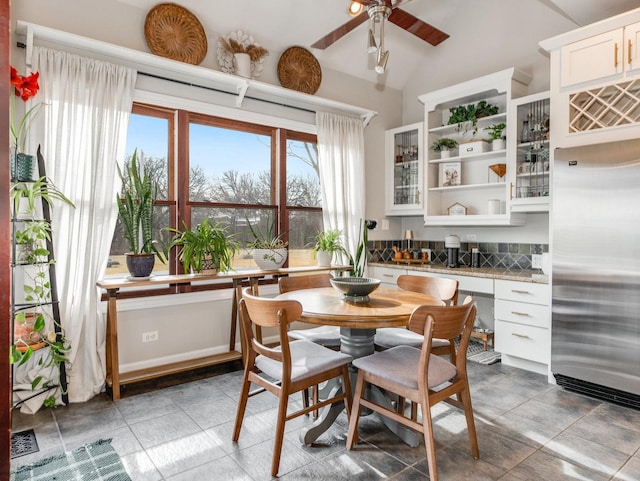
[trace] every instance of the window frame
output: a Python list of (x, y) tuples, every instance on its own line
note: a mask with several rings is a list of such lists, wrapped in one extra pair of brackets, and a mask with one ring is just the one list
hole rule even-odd
[[(214, 114), (152, 104), (147, 102), (133, 101), (132, 113), (167, 119), (169, 132), (167, 166), (168, 170), (168, 198), (161, 200), (154, 199), (154, 206), (169, 206), (171, 227), (187, 225), (190, 229), (192, 209), (196, 207), (222, 208), (271, 209), (275, 212), (276, 218), (277, 233), (283, 232), (283, 239), (288, 241), (289, 219), (290, 213), (294, 211), (307, 211), (322, 212), (322, 207), (290, 206), (286, 204), (287, 194), (286, 190), (287, 182), (287, 140), (317, 143), (317, 136), (313, 133), (299, 131), (276, 125), (265, 125), (248, 121), (222, 117)], [(189, 128), (191, 123), (264, 135), (271, 137), (271, 204), (245, 204), (193, 201), (189, 200), (189, 175), (191, 166), (189, 152)], [(118, 297), (127, 298), (221, 289), (232, 287), (232, 281), (215, 283), (171, 285), (165, 288), (121, 290)], [(170, 275), (181, 273), (182, 269), (174, 248), (170, 251), (167, 263)], [(275, 279), (265, 279), (260, 282), (273, 283)], [(287, 257), (286, 267), (289, 261)]]

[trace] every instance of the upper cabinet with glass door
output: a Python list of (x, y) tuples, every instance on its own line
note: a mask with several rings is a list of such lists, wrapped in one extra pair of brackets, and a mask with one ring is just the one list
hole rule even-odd
[[(425, 225), (455, 226), (462, 225), (522, 225), (525, 221), (524, 214), (512, 213), (510, 206), (512, 185), (515, 173), (514, 143), (508, 140), (511, 122), (509, 106), (511, 99), (524, 94), (532, 77), (512, 68), (419, 96), (425, 107), (426, 142), (429, 147), (426, 154), (426, 199), (424, 213)], [(452, 153), (441, 150), (439, 144), (447, 139), (453, 140), (458, 146)], [(488, 142), (492, 137), (496, 137), (499, 142)], [(506, 136), (506, 142), (501, 141)]]
[(389, 216), (398, 215), (422, 215), (424, 211), (423, 166), (423, 122), (409, 125), (389, 130), (385, 132), (385, 155), (386, 205), (385, 214)]
[(550, 178), (550, 169), (552, 162), (550, 148), (550, 109), (549, 92), (540, 93), (512, 100), (510, 117), (512, 121), (509, 130), (508, 136), (515, 144), (515, 154), (516, 158), (514, 187), (511, 193), (511, 212), (540, 212), (549, 210)]

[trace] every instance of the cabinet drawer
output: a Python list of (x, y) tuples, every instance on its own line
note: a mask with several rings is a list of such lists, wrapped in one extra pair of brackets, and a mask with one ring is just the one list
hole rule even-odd
[(468, 276), (460, 276), (436, 273), (428, 273), (420, 271), (414, 271), (408, 270), (408, 274), (419, 276), (448, 278), (457, 280), (459, 284), (459, 291), (463, 291), (473, 293), (494, 294), (494, 279)]
[(550, 355), (550, 345), (549, 330), (537, 327), (524, 325), (500, 320), (495, 320), (495, 334), (496, 350), (502, 353), (544, 364), (548, 364)]
[(549, 285), (545, 284), (499, 280), (495, 280), (495, 298), (535, 304), (549, 305)]
[(530, 304), (504, 300), (500, 299), (495, 299), (495, 318), (499, 320), (507, 321), (545, 328), (549, 328), (549, 307), (535, 304)]
[(370, 266), (368, 269), (368, 276), (381, 280), (381, 283), (386, 285), (386, 287), (397, 286), (397, 278), (401, 275), (406, 274), (406, 269), (399, 269), (383, 267), (375, 266)]

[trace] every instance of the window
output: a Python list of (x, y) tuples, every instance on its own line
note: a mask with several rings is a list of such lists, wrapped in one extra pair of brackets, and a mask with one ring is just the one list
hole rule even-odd
[[(160, 184), (160, 192), (155, 202), (156, 214), (154, 221), (155, 238), (166, 247), (172, 235), (163, 228), (197, 225), (206, 218), (224, 224), (244, 248), (234, 258), (234, 268), (256, 268), (246, 244), (252, 240), (249, 224), (263, 231), (271, 225), (289, 241), (288, 266), (315, 265), (312, 246), (315, 236), (322, 228), (321, 196), (315, 135), (189, 112), (135, 104), (129, 126), (126, 154), (128, 160), (137, 147), (139, 158), (148, 162)], [(124, 254), (128, 249), (119, 222), (114, 237), (107, 274), (127, 274)], [(178, 273), (182, 270), (173, 253), (167, 264), (156, 261), (154, 273)], [(177, 154), (175, 164), (173, 160), (174, 149)]]

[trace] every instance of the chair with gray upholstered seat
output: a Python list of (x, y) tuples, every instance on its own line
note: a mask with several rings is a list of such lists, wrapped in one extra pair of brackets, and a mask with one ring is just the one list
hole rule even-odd
[[(439, 298), (448, 305), (456, 305), (458, 298), (458, 281), (453, 279), (412, 275), (400, 275), (397, 280), (397, 284), (401, 289), (425, 294)], [(377, 349), (382, 350), (402, 345), (407, 345), (415, 347), (421, 347), (423, 340), (421, 335), (404, 328), (382, 328), (377, 330), (374, 341)], [(451, 348), (451, 344), (450, 340), (444, 339), (434, 339), (432, 345), (433, 353), (441, 355), (455, 355), (455, 350)]]
[[(249, 398), (267, 390), (279, 398), (271, 476), (277, 476), (284, 437), (285, 423), (292, 419), (322, 407), (344, 401), (347, 415), (350, 411), (352, 401), (348, 367), (353, 357), (304, 340), (290, 340), (288, 334), (288, 324), (299, 319), (302, 312), (302, 304), (293, 300), (282, 300), (253, 296), (249, 288), (245, 288), (239, 304), (243, 341), (246, 348), (243, 380), (232, 439), (236, 443), (239, 438), (246, 409)], [(306, 390), (311, 386), (339, 377), (344, 388), (334, 396), (293, 412), (288, 412), (290, 394)], [(279, 345), (275, 347), (269, 347), (259, 342), (254, 333), (254, 326), (278, 329)], [(256, 384), (262, 388), (250, 392), (251, 383)]]
[[(362, 407), (371, 409), (397, 422), (423, 433), (425, 442), (430, 481), (437, 481), (438, 477), (436, 462), (435, 442), (430, 408), (442, 400), (464, 410), (473, 458), (479, 458), (479, 451), (466, 368), (468, 346), (476, 311), (473, 301), (459, 306), (419, 306), (413, 311), (409, 324), (411, 330), (423, 336), (423, 343), (420, 349), (409, 346), (398, 346), (353, 360), (353, 365), (358, 369), (358, 373), (347, 439), (347, 449), (351, 450), (358, 441), (358, 424)], [(406, 416), (404, 410), (393, 410), (380, 405), (365, 397), (370, 390), (366, 389), (368, 385), (374, 385), (390, 393), (397, 394), (400, 399), (410, 399), (414, 405), (421, 405), (422, 421), (413, 416)], [(458, 336), (460, 340), (454, 363), (431, 352), (432, 338), (452, 339)]]

